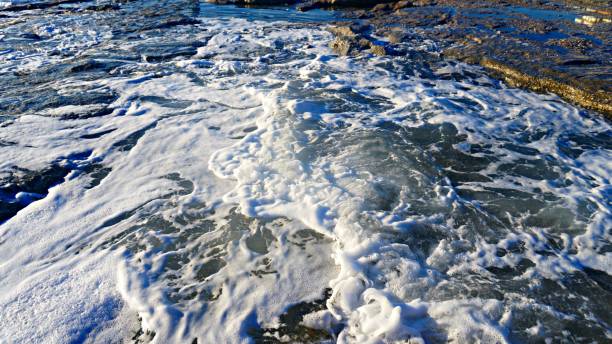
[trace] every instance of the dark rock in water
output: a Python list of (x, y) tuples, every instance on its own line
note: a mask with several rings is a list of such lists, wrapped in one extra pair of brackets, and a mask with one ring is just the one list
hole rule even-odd
[(85, 11), (102, 12), (111, 11), (120, 9), (120, 6), (113, 4), (104, 4), (102, 5), (93, 5), (85, 7)]
[(569, 66), (582, 65), (590, 65), (599, 63), (599, 61), (593, 59), (587, 58), (571, 58), (565, 60), (561, 62), (561, 65)]
[(34, 40), (40, 40), (43, 38), (38, 35), (38, 34), (30, 32), (26, 32), (19, 35), (22, 38)]
[(84, 188), (91, 189), (99, 185), (108, 175), (112, 170), (112, 169), (108, 167), (104, 167), (103, 165), (99, 164), (93, 164), (86, 166), (82, 171), (87, 174), (90, 178), (90, 183)]
[(93, 104), (86, 107), (81, 107), (71, 112), (65, 112), (61, 114), (60, 118), (63, 120), (70, 120), (83, 119), (97, 117), (105, 116), (110, 114), (113, 112), (113, 108), (107, 107), (106, 104)]
[(108, 62), (104, 61), (104, 62), (98, 60), (92, 59), (88, 59), (83, 61), (80, 61), (69, 67), (67, 70), (70, 73), (76, 73), (95, 70), (99, 70), (108, 71), (119, 66), (123, 64), (122, 62)]
[(411, 1), (403, 0), (404, 1), (399, 1), (393, 4), (393, 5), (392, 9), (396, 11), (400, 9), (410, 7), (414, 7), (419, 5), (419, 3), (415, 1)]
[(185, 25), (193, 25), (201, 23), (196, 19), (184, 16), (178, 16), (180, 17), (168, 18), (164, 19), (157, 23), (153, 23), (153, 24), (142, 27), (139, 31), (170, 28), (171, 27)]
[(176, 43), (166, 43), (153, 45), (149, 44), (138, 47), (135, 50), (140, 53), (142, 60), (149, 62), (158, 62), (171, 60), (177, 57), (186, 56), (186, 57), (195, 55), (197, 52), (197, 48), (205, 43), (199, 42), (183, 43), (180, 42)]
[(333, 26), (327, 29), (336, 36), (348, 38), (353, 38), (357, 37), (359, 33), (355, 30), (353, 29), (352, 25), (348, 26)]
[(267, 343), (277, 343), (268, 339), (277, 337), (288, 338), (292, 342), (298, 343), (303, 342), (313, 343), (320, 342), (328, 342), (333, 339), (332, 335), (326, 331), (318, 329), (309, 328), (303, 325), (304, 316), (325, 309), (325, 303), (331, 296), (331, 289), (326, 289), (322, 298), (309, 302), (301, 302), (291, 306), (279, 317), (280, 326), (273, 328), (269, 328), (254, 326), (246, 331), (256, 342)]
[(333, 6), (357, 7), (369, 7), (374, 6), (381, 3), (391, 3), (395, 1), (389, 0), (328, 0), (329, 4)]
[(71, 170), (70, 168), (57, 164), (55, 164), (50, 167), (39, 171), (33, 171), (26, 169), (16, 167), (7, 173), (5, 177), (0, 177), (0, 224), (14, 216), (20, 210), (24, 208), (32, 202), (38, 199), (44, 198), (48, 193), (49, 188), (57, 184), (61, 183)]
[[(29, 85), (28, 89), (13, 93), (5, 92), (4, 98), (0, 100), (0, 110), (5, 113), (22, 114), (28, 113), (51, 116), (59, 116), (63, 119), (67, 119), (86, 118), (106, 115), (113, 111), (108, 107), (118, 96), (109, 91), (95, 90), (85, 90), (68, 94), (60, 94), (51, 87), (39, 87), (33, 82), (29, 75), (23, 75), (18, 78), (20, 83)], [(67, 71), (71, 66), (63, 66), (59, 71)], [(54, 112), (53, 109), (64, 107), (64, 111)], [(72, 106), (74, 110), (68, 111), (66, 106)], [(31, 78), (35, 78), (37, 76), (32, 74)]]
[(143, 61), (148, 62), (156, 62), (167, 61), (177, 57), (186, 56), (192, 56), (196, 54), (197, 50), (191, 47), (182, 47), (177, 49), (169, 50), (164, 51), (148, 50), (142, 54)]
[(393, 8), (391, 4), (387, 3), (383, 3), (377, 5), (372, 8), (372, 11), (377, 12), (382, 12), (391, 10)]
[(375, 55), (382, 56), (387, 55), (387, 51), (385, 47), (381, 45), (371, 44), (370, 47), (370, 52)]
[(297, 5), (296, 8), (299, 11), (305, 12), (311, 10), (319, 8), (321, 8), (320, 5), (321, 5), (318, 0), (310, 0), (303, 3)]
[(85, 134), (80, 137), (82, 139), (93, 139), (101, 137), (116, 130), (116, 128), (112, 128), (114, 129), (105, 130), (100, 132), (88, 134)]
[(338, 25), (329, 27), (327, 30), (334, 34), (334, 35), (339, 37), (356, 38), (356, 37), (367, 38), (369, 33), (372, 31), (372, 26), (358, 22), (356, 22), (346, 25)]

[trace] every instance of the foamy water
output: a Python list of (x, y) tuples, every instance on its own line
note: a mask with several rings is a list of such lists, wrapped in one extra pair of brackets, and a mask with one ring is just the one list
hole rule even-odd
[[(406, 57), (338, 57), (327, 47), (332, 38), (322, 25), (241, 19), (230, 14), (218, 19), (189, 2), (169, 1), (159, 6), (136, 2), (112, 12), (77, 11), (14, 14), (0, 25), (0, 73), (7, 86), (1, 99), (0, 130), (0, 199), (8, 217), (0, 228), (0, 343), (141, 342), (168, 343), (319, 342), (358, 343), (605, 342), (610, 340), (611, 209), (612, 133), (609, 122), (553, 97), (510, 88), (484, 75), (481, 69), (438, 59), (436, 45), (422, 36), (405, 45)], [(201, 22), (175, 25), (180, 18), (200, 16)], [(139, 21), (144, 9), (155, 14)]]

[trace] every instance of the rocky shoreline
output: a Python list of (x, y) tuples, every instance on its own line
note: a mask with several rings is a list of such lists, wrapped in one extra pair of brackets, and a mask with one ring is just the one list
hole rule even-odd
[[(330, 29), (336, 37), (331, 46), (338, 54), (357, 54), (363, 51), (377, 55), (398, 53), (394, 46), (412, 38), (415, 32), (433, 40), (443, 48), (443, 57), (481, 65), (493, 76), (502, 79), (512, 86), (525, 88), (538, 92), (553, 93), (570, 102), (612, 118), (612, 49), (612, 8), (608, 1), (567, 0), (549, 1), (527, 0), (507, 0), (501, 1), (479, 0), (405, 0), (401, 1), (373, 0), (364, 1), (350, 0), (315, 0), (296, 4), (303, 11), (319, 8), (332, 8), (341, 10), (342, 15), (351, 21)], [(232, 3), (246, 5), (278, 5), (292, 3), (296, 1), (258, 0), (228, 0)]]
[[(506, 81), (509, 85), (546, 93), (554, 93), (572, 103), (600, 113), (612, 120), (612, 24), (612, 4), (605, 0), (405, 0), (398, 1), (389, 0), (208, 0), (220, 4), (234, 4), (244, 6), (293, 6), (302, 11), (323, 8), (337, 9), (346, 20), (329, 29), (336, 37), (331, 46), (338, 54), (352, 55), (364, 52), (377, 55), (402, 54), (398, 46), (418, 36), (433, 40), (442, 50), (442, 57), (479, 65), (485, 68), (492, 76)], [(0, 17), (3, 12), (37, 9), (78, 2), (83, 0), (51, 0), (29, 4), (8, 6), (0, 9)]]

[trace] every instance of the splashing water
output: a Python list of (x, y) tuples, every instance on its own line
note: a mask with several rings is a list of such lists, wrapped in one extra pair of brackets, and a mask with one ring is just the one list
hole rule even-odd
[(608, 122), (553, 97), (509, 88), (485, 76), (480, 69), (439, 59), (435, 44), (424, 37), (405, 44), (406, 57), (337, 57), (327, 47), (332, 38), (324, 29), (306, 22), (277, 22), (212, 16), (213, 7), (185, 1), (134, 2), (106, 11), (87, 10), (85, 5), (21, 13), (2, 19), (0, 69), (5, 86), (0, 104), (1, 200), (3, 223), (0, 227), (0, 342), (27, 342), (35, 338), (47, 342), (336, 342), (343, 343), (542, 342), (607, 342), (610, 337), (611, 204), (612, 132)]

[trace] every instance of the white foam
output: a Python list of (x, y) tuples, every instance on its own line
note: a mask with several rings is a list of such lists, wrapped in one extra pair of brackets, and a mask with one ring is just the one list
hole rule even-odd
[[(550, 98), (510, 89), (492, 90), (470, 87), (470, 93), (458, 88), (467, 84), (438, 80), (433, 87), (424, 87), (419, 79), (399, 80), (368, 61), (331, 58), (325, 62), (315, 59), (301, 67), (298, 73), (305, 84), (296, 86), (289, 79), (283, 87), (261, 96), (265, 112), (257, 121), (258, 129), (236, 145), (214, 153), (209, 166), (219, 177), (237, 180), (237, 187), (225, 197), (225, 201), (239, 203), (243, 212), (250, 216), (282, 216), (298, 219), (307, 225), (335, 239), (336, 245), (333, 257), (340, 270), (338, 277), (330, 282), (333, 292), (328, 302), (329, 313), (320, 313), (308, 322), (317, 326), (327, 326), (336, 321), (347, 325), (338, 338), (339, 342), (379, 343), (408, 338), (418, 338), (426, 327), (410, 327), (412, 323), (424, 322), (429, 316), (447, 329), (448, 340), (461, 342), (477, 340), (501, 342), (506, 341), (504, 326), (510, 315), (501, 303), (476, 298), (470, 301), (421, 303), (430, 313), (393, 300), (418, 293), (419, 288), (437, 285), (435, 273), (415, 258), (409, 246), (387, 243), (381, 234), (361, 222), (375, 178), (373, 170), (356, 171), (354, 166), (372, 157), (348, 146), (338, 155), (321, 157), (317, 160), (302, 160), (299, 153), (310, 148), (309, 136), (302, 129), (305, 121), (321, 118), (330, 123), (340, 119), (349, 121), (355, 132), (366, 122), (376, 123), (381, 120), (393, 120), (406, 113), (397, 110), (413, 104), (428, 104), (435, 109), (428, 118), (413, 112), (411, 119), (400, 122), (407, 126), (451, 122), (473, 142), (485, 142), (492, 136), (507, 137), (512, 127), (525, 122), (530, 126), (552, 126), (554, 134), (563, 132), (560, 126), (567, 121), (578, 122), (576, 131), (587, 130), (593, 120), (582, 118), (577, 110)], [(335, 90), (346, 88), (360, 95), (387, 97), (394, 105), (394, 109), (381, 113), (353, 113), (348, 119), (339, 114), (330, 113), (315, 103), (292, 99), (293, 87)], [(526, 257), (530, 258), (537, 266), (529, 272), (548, 278), (559, 278), (579, 269), (575, 260), (583, 254), (590, 257), (580, 262), (603, 268), (607, 257), (582, 248), (576, 256), (544, 256), (534, 253), (545, 240), (525, 233), (522, 237), (528, 244)], [(499, 264), (513, 266), (518, 262), (495, 257), (495, 245), (487, 245), (483, 242), (470, 254), (457, 253), (452, 257), (444, 257), (442, 245), (427, 261), (432, 266), (448, 265), (450, 259), (462, 263), (449, 270), (452, 275), (462, 269), (478, 269)], [(429, 186), (439, 191), (438, 200), (442, 206), (457, 207), (462, 202), (443, 180)], [(576, 162), (559, 155), (554, 136), (533, 146), (560, 159), (568, 166), (576, 166)], [(470, 113), (454, 111), (452, 101), (448, 100), (450, 95), (472, 100), (481, 111)], [(569, 172), (567, 176), (576, 182), (568, 191), (569, 197), (593, 193), (594, 189), (585, 185), (579, 177)], [(594, 219), (594, 224), (580, 237), (593, 244), (593, 227), (602, 228), (601, 220)], [(313, 70), (323, 70), (334, 79), (309, 79)], [(389, 223), (399, 227), (415, 219), (409, 218)], [(537, 183), (540, 188), (560, 193), (544, 183)], [(380, 272), (371, 272), (370, 264), (380, 264)], [(385, 272), (385, 267), (399, 265), (401, 269)], [(396, 283), (395, 271), (400, 271), (403, 281)], [(378, 279), (386, 280), (384, 287), (375, 287)], [(603, 209), (602, 217), (609, 220), (609, 211)], [(606, 197), (599, 197), (596, 202), (603, 205)], [(393, 218), (392, 214), (384, 213), (378, 217)], [(520, 112), (528, 114), (527, 118), (516, 117)], [(399, 261), (392, 260), (392, 256), (400, 256)]]
[[(591, 149), (576, 160), (562, 153), (556, 143), (570, 121), (573, 133), (593, 135), (593, 129), (610, 130), (609, 125), (549, 96), (449, 80), (427, 80), (386, 69), (383, 62), (400, 63), (392, 58), (344, 58), (333, 56), (327, 46), (331, 35), (320, 29), (234, 20), (210, 20), (200, 39), (209, 41), (193, 57), (160, 64), (158, 68), (178, 68), (170, 75), (152, 73), (94, 81), (62, 80), (57, 89), (80, 87), (109, 89), (118, 94), (112, 115), (64, 122), (56, 117), (76, 110), (70, 106), (48, 110), (46, 116), (24, 114), (0, 132), (0, 139), (18, 144), (0, 147), (2, 170), (17, 165), (35, 170), (78, 152), (91, 151), (85, 162), (99, 162), (113, 170), (96, 188), (84, 189), (91, 177), (75, 172), (0, 227), (0, 305), (1, 336), (21, 343), (33, 338), (48, 342), (85, 339), (128, 338), (138, 329), (155, 332), (154, 343), (185, 342), (197, 337), (202, 342), (247, 342), (252, 329), (281, 327), (279, 317), (290, 305), (320, 299), (326, 286), (332, 289), (324, 309), (306, 316), (304, 324), (316, 329), (341, 330), (336, 339), (338, 343), (387, 343), (403, 340), (419, 344), (436, 337), (455, 342), (506, 342), (514, 308), (523, 301), (504, 302), (480, 295), (447, 300), (434, 293), (453, 277), (472, 272), (487, 275), (487, 268), (515, 267), (523, 258), (534, 262), (519, 278), (559, 278), (587, 266), (610, 273), (610, 254), (599, 254), (600, 239), (608, 240), (611, 216), (606, 196), (609, 192), (610, 152)], [(536, 158), (548, 154), (561, 164), (553, 169), (572, 183), (565, 185), (500, 172), (501, 164), (530, 156), (494, 145), (501, 159), (480, 172), (500, 175), (491, 182), (466, 183), (462, 187), (480, 191), (490, 187), (548, 192), (559, 198), (558, 204), (575, 211), (584, 198), (596, 206), (583, 231), (567, 238), (564, 254), (545, 256), (537, 253), (546, 244), (546, 229), (502, 226), (496, 243), (468, 236), (477, 231), (444, 215), (464, 207), (480, 205), (462, 197), (439, 167), (421, 162), (433, 153), (403, 154), (408, 148), (376, 131), (385, 121), (409, 128), (452, 123), (467, 139), (456, 146), (465, 153), (474, 145), (506, 139), (517, 144), (517, 128), (545, 128), (550, 134), (525, 146), (538, 150)], [(157, 215), (169, 220), (184, 214), (193, 203), (214, 211), (215, 228), (172, 252), (161, 251), (161, 246), (177, 238), (152, 230), (138, 233), (142, 250), (133, 250), (124, 245), (115, 250), (103, 249), (105, 243)], [(181, 269), (182, 290), (206, 290), (213, 301), (197, 298), (178, 303), (169, 301), (170, 282), (160, 279), (166, 262), (174, 256), (223, 240), (225, 266), (201, 280), (192, 277), (199, 267), (215, 259), (202, 254)], [(264, 225), (276, 239), (265, 255), (248, 248), (247, 238), (261, 229), (253, 224), (228, 240), (234, 204), (245, 216), (278, 221)], [(410, 237), (419, 226), (452, 233), (457, 239), (440, 239), (425, 257), (403, 236)], [(290, 243), (290, 237), (305, 227), (316, 230), (328, 239), (302, 248)], [(143, 99), (145, 95), (189, 102), (181, 110)], [(126, 136), (147, 129), (134, 146), (126, 152), (116, 147)], [(525, 251), (499, 257), (496, 252), (521, 241)], [(194, 186), (192, 191), (184, 195), (174, 173)], [(83, 134), (115, 130), (94, 140), (78, 140)], [(28, 68), (38, 68), (41, 58), (30, 55)], [(382, 189), (389, 184), (398, 188), (388, 192)], [(153, 66), (142, 63), (133, 68)]]

